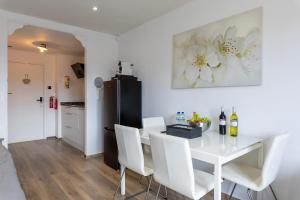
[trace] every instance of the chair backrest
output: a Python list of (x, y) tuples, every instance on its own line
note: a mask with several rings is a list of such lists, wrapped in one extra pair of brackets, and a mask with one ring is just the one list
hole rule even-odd
[(150, 118), (143, 118), (142, 121), (143, 125), (143, 129), (151, 130), (156, 131), (164, 131), (166, 130), (166, 126), (164, 120), (164, 118), (162, 117), (152, 117)]
[(153, 161), (154, 167), (154, 176), (155, 180), (165, 186), (190, 198), (194, 199), (195, 189), (194, 175), (191, 154), (189, 144), (187, 140), (182, 138), (175, 137), (162, 134), (156, 134), (150, 133), (150, 141)]
[(140, 138), (139, 131), (138, 129), (115, 124), (115, 130), (117, 142), (118, 150), (118, 159), (120, 163), (121, 164), (134, 171), (142, 175), (146, 174), (145, 173), (144, 164), (144, 157)]
[(278, 173), (282, 159), (284, 155), (285, 150), (288, 139), (288, 134), (285, 134), (281, 135), (277, 135), (265, 140), (263, 149), (264, 153), (264, 162), (262, 170), (262, 183), (265, 187), (272, 183), (275, 179)]

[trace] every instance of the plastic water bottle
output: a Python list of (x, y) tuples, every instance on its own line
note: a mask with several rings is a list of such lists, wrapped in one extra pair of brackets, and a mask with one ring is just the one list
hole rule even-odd
[(176, 117), (176, 124), (180, 124), (181, 119), (181, 115), (180, 112), (177, 112)]
[(185, 113), (183, 112), (181, 112), (181, 114), (180, 118), (181, 124), (185, 124), (186, 120)]

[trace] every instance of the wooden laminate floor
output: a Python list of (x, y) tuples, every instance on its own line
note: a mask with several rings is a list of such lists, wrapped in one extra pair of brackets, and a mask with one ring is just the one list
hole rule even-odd
[[(9, 150), (13, 157), (21, 184), (28, 200), (111, 200), (119, 179), (119, 172), (113, 170), (104, 164), (102, 157), (84, 159), (81, 152), (59, 140), (53, 139), (42, 140), (13, 144), (9, 145)], [(126, 188), (129, 195), (140, 191), (144, 189), (146, 185), (146, 180), (142, 179), (142, 185), (138, 183), (139, 176), (130, 171), (126, 176)], [(172, 191), (168, 191), (168, 199), (173, 200), (182, 200), (186, 198)], [(211, 192), (202, 199), (209, 200), (213, 199)], [(134, 199), (144, 199), (144, 193)], [(152, 190), (156, 190), (157, 185), (155, 183)], [(154, 199), (154, 195), (150, 194), (150, 199)], [(116, 199), (123, 199), (119, 195)], [(227, 199), (224, 194), (223, 199)]]

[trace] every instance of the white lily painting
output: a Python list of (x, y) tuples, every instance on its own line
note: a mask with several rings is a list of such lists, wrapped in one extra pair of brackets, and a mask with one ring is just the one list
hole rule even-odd
[(173, 39), (173, 88), (189, 88), (212, 87), (239, 86), (243, 86), (260, 85), (262, 77), (262, 26), (262, 9), (259, 8), (234, 16), (182, 33), (175, 35)]

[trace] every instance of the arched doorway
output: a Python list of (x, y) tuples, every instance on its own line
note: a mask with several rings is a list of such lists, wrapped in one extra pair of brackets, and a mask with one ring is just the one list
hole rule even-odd
[[(80, 124), (80, 134), (78, 130), (73, 130), (67, 134), (65, 127), (70, 127), (70, 124), (64, 124), (68, 119), (64, 120), (62, 116), (64, 116), (61, 105), (62, 102), (85, 102), (85, 81), (82, 77), (78, 78), (77, 75), (71, 65), (78, 63), (85, 63), (85, 57), (84, 48), (79, 40), (76, 39), (74, 35), (67, 33), (29, 25), (17, 26), (17, 29), (8, 37), (8, 143), (11, 143), (42, 139), (49, 137), (65, 138), (67, 142), (84, 152), (84, 143), (85, 133), (84, 120), (85, 112), (84, 107), (80, 107), (81, 113), (79, 117), (84, 122)], [(28, 79), (31, 83), (25, 84), (24, 79)], [(58, 109), (55, 108), (56, 98), (58, 102)], [(45, 52), (40, 51), (41, 46), (44, 48)], [(81, 136), (73, 135), (75, 131)], [(72, 107), (66, 113), (70, 114)], [(79, 112), (80, 111), (76, 111), (76, 116)]]

